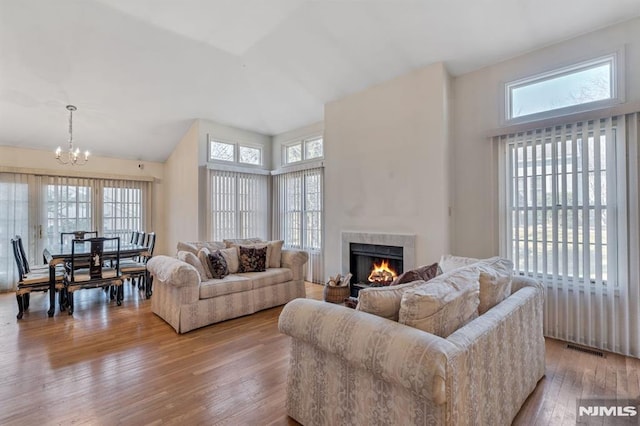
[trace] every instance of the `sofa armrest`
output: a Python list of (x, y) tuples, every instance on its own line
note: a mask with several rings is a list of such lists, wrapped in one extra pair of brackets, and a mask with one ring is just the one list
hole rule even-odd
[(448, 358), (459, 350), (455, 346), (440, 337), (379, 317), (340, 306), (309, 299), (296, 299), (286, 305), (279, 318), (279, 328), (281, 332), (312, 345), (322, 351), (333, 354), (343, 359), (354, 367), (364, 369), (382, 380), (404, 387), (417, 395), (431, 400), (438, 404), (444, 403), (446, 395), (445, 383)]
[(308, 260), (309, 256), (306, 251), (290, 249), (282, 249), (281, 265), (282, 267), (291, 269), (293, 274), (293, 280), (303, 280), (305, 275), (304, 272), (304, 265)]
[(175, 287), (199, 287), (200, 283), (200, 277), (196, 269), (192, 266), (173, 257), (162, 255), (151, 257), (147, 263), (147, 268), (153, 277), (158, 281), (166, 283)]
[(511, 295), (523, 288), (532, 287), (544, 291), (544, 287), (541, 282), (529, 277), (518, 275), (514, 275), (512, 282)]

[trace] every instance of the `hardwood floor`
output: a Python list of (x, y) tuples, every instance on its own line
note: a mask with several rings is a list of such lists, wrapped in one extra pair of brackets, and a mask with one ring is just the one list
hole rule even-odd
[[(150, 301), (143, 298), (127, 283), (125, 299), (121, 307), (109, 302), (100, 290), (87, 290), (76, 293), (76, 310), (73, 317), (57, 312), (53, 318), (47, 318), (48, 299), (45, 294), (32, 294), (30, 308), (21, 321), (16, 320), (17, 307), (14, 294), (0, 294), (0, 425), (72, 424), (183, 424), (257, 425), (296, 424), (285, 414), (285, 384), (289, 350), (288, 338), (276, 331), (280, 307), (221, 323), (180, 335), (150, 311)], [(640, 394), (639, 385), (640, 360), (609, 354), (602, 358), (568, 349), (563, 342), (547, 339), (547, 374), (523, 407), (515, 421), (517, 425), (575, 425), (575, 398), (589, 396), (637, 398)], [(322, 286), (307, 284), (308, 297), (322, 299)]]

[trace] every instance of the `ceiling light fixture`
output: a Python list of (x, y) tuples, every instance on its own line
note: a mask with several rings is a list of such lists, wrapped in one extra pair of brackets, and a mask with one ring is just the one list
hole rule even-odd
[(89, 151), (85, 151), (82, 157), (79, 148), (73, 149), (73, 128), (72, 126), (73, 112), (78, 109), (73, 105), (67, 105), (66, 108), (70, 112), (69, 121), (69, 144), (68, 151), (63, 152), (60, 146), (56, 149), (55, 153), (55, 157), (60, 164), (83, 165), (88, 163)]

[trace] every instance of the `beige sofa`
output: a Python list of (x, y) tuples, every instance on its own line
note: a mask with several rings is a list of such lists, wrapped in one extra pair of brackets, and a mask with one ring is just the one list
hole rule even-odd
[(153, 296), (151, 300), (152, 311), (166, 321), (179, 333), (184, 333), (197, 328), (229, 319), (250, 314), (265, 309), (284, 304), (296, 298), (305, 298), (304, 271), (303, 267), (309, 256), (303, 251), (283, 249), (280, 267), (267, 269), (263, 272), (232, 273), (221, 279), (213, 279), (203, 280), (195, 267), (176, 258), (162, 255), (151, 258), (148, 262), (147, 266), (153, 280)]
[(529, 278), (513, 277), (509, 297), (444, 338), (382, 317), (332, 304), (306, 299), (295, 300), (286, 305), (280, 317), (279, 329), (293, 338), (287, 386), (287, 410), (290, 417), (305, 425), (332, 425), (341, 424), (364, 425), (509, 425), (544, 373), (543, 302), (543, 287)]

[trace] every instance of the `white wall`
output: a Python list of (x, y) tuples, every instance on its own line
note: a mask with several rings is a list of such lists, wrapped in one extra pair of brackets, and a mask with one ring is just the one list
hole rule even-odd
[(452, 238), (452, 250), (455, 254), (478, 257), (488, 257), (499, 253), (498, 243), (499, 229), (497, 207), (498, 203), (497, 148), (487, 139), (487, 132), (500, 126), (500, 114), (503, 91), (502, 85), (506, 82), (611, 52), (624, 45), (626, 49), (626, 97), (628, 102), (640, 101), (640, 79), (636, 78), (640, 70), (640, 18), (572, 39), (453, 79), (454, 104), (454, 119), (452, 163), (453, 207)]
[[(99, 176), (97, 175), (131, 177), (141, 176), (154, 178), (153, 189), (154, 200), (153, 205), (151, 229), (146, 229), (147, 232), (155, 231), (157, 235), (156, 252), (161, 253), (165, 250), (166, 238), (164, 231), (166, 220), (164, 212), (164, 189), (165, 185), (164, 172), (164, 167), (163, 163), (119, 159), (106, 157), (92, 156), (87, 164), (80, 166), (61, 165), (55, 160), (53, 151), (39, 150), (5, 146), (0, 146), (0, 166), (20, 169), (25, 171), (34, 170), (68, 173), (74, 175)], [(138, 168), (139, 164), (143, 164), (143, 168)]]
[(354, 231), (392, 233), (416, 234), (416, 263), (420, 265), (438, 260), (441, 254), (449, 252), (449, 145), (448, 141), (449, 123), (448, 74), (442, 63), (437, 63), (326, 105), (324, 126), (325, 172), (325, 274), (329, 276), (341, 272), (341, 231)]

